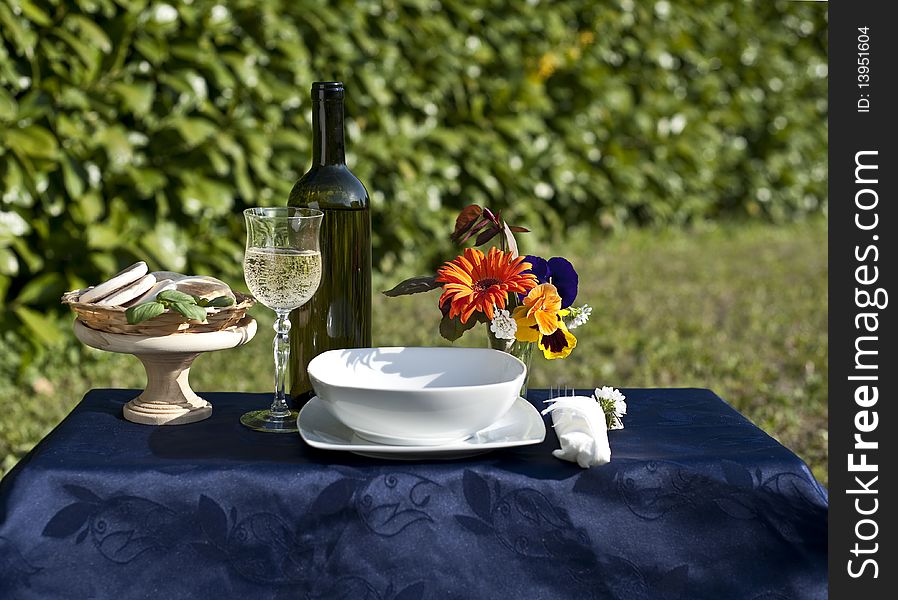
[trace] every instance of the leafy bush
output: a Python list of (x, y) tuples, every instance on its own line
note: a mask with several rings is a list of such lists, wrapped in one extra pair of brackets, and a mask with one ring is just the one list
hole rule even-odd
[(18, 344), (9, 331), (26, 326), (39, 345), (53, 343), (60, 337), (46, 316), (63, 291), (94, 281), (141, 257), (155, 268), (214, 273), (239, 282), (244, 232), (238, 210), (249, 205), (283, 204), (293, 182), (307, 166), (310, 147), (309, 86), (313, 80), (340, 79), (347, 83), (349, 163), (373, 194), (375, 255), (382, 270), (443, 251), (451, 213), (470, 201), (516, 212), (516, 221), (546, 232), (582, 221), (607, 229), (633, 224), (680, 224), (728, 215), (787, 220), (826, 210), (826, 8), (822, 4), (785, 2), (595, 2), (591, 0), (509, 2), (502, 6), (488, 0), (294, 1), (196, 1), (177, 5), (139, 0), (0, 0), (0, 299), (10, 307), (0, 318), (6, 344)]

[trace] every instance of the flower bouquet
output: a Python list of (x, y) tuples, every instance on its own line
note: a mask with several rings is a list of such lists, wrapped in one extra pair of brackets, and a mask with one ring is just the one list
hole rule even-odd
[[(529, 232), (526, 228), (508, 225), (500, 214), (475, 204), (464, 208), (457, 217), (451, 239), (459, 245), (466, 245), (472, 238), (474, 247), (466, 247), (458, 257), (444, 263), (434, 275), (417, 277), (406, 280), (384, 294), (392, 297), (442, 289), (438, 304), (443, 316), (439, 328), (441, 336), (453, 342), (480, 323), (485, 325), (490, 346), (515, 355), (529, 365), (533, 345), (539, 348), (547, 359), (566, 358), (576, 346), (577, 340), (571, 331), (587, 321), (591, 311), (589, 306), (574, 307), (579, 281), (577, 272), (569, 261), (561, 257), (546, 259), (530, 255), (520, 256), (514, 234)], [(485, 252), (478, 248), (495, 240), (499, 241)]]

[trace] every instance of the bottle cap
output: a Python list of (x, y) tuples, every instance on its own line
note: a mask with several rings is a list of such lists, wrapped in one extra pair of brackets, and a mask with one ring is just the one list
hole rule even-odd
[(344, 99), (344, 87), (342, 82), (330, 81), (324, 82), (313, 82), (311, 89), (311, 97), (313, 101), (318, 100), (329, 100)]

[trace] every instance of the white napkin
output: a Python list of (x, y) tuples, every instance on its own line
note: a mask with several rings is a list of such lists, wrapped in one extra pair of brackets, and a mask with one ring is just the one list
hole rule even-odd
[(595, 398), (584, 396), (571, 396), (550, 399), (551, 405), (542, 411), (543, 415), (551, 412), (554, 426), (561, 448), (553, 451), (553, 455), (559, 459), (575, 462), (584, 468), (606, 464), (611, 461), (611, 451), (608, 439), (608, 431), (605, 415)]

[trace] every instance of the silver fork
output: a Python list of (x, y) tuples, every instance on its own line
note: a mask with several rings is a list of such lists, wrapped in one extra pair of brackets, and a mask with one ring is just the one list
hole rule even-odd
[(562, 386), (560, 385), (556, 387), (551, 385), (549, 388), (549, 400), (557, 398), (566, 397), (571, 397), (576, 395), (576, 388), (569, 388), (566, 384)]

